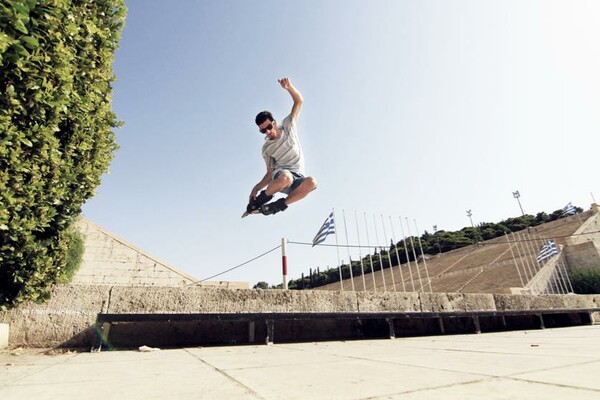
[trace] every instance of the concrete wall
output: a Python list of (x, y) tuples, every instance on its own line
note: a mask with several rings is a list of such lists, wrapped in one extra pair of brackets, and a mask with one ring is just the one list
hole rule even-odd
[(26, 303), (15, 309), (7, 311), (0, 312), (0, 323), (8, 323), (10, 332), (9, 345), (39, 347), (52, 347), (63, 343), (67, 346), (73, 342), (73, 347), (86, 346), (94, 338), (93, 326), (98, 313), (107, 311), (111, 287), (107, 286), (67, 285), (54, 288), (50, 301), (44, 304)]
[(565, 259), (568, 265), (571, 269), (579, 267), (594, 266), (600, 267), (600, 254), (597, 245), (592, 241), (590, 241), (572, 245), (565, 248)]
[(180, 286), (194, 282), (196, 279), (147, 254), (142, 250), (111, 234), (82, 217), (77, 223), (77, 227), (85, 236), (85, 249), (81, 267), (75, 275), (72, 283), (77, 284), (136, 285), (153, 286)]
[[(77, 227), (83, 234), (85, 238), (85, 247), (82, 264), (72, 280), (72, 284), (97, 285), (148, 286), (183, 286), (197, 281), (198, 279), (161, 261), (122, 239), (96, 225), (85, 218), (80, 218), (77, 222)], [(248, 288), (248, 282), (202, 282), (201, 286), (214, 286), (228, 288)]]
[(565, 250), (565, 258), (567, 263), (570, 268), (581, 266), (600, 266), (600, 211), (597, 205), (593, 203), (592, 208), (594, 214), (586, 221), (582, 225), (575, 233), (566, 240), (567, 246)]
[(194, 287), (177, 288), (171, 287), (159, 287), (147, 288), (141, 287), (66, 285), (55, 287), (50, 301), (45, 304), (28, 303), (10, 311), (0, 312), (0, 323), (8, 323), (10, 327), (9, 345), (40, 347), (64, 346), (69, 347), (87, 347), (92, 344), (94, 336), (93, 326), (98, 313), (237, 313), (260, 312), (379, 312), (387, 311), (418, 312), (519, 310), (567, 308), (594, 308), (600, 306), (600, 296), (558, 295), (545, 295), (541, 296), (443, 293), (381, 293), (318, 291), (252, 290), (231, 290)]

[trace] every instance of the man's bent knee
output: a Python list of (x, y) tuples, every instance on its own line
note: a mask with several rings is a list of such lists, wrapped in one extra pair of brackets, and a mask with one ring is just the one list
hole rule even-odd
[(293, 178), (290, 172), (285, 171), (280, 174), (279, 175), (274, 181), (278, 183), (278, 187), (280, 184), (283, 188), (287, 187), (292, 184), (293, 180)]
[(315, 178), (309, 176), (305, 178), (305, 181), (308, 187), (311, 191), (317, 188), (317, 182)]

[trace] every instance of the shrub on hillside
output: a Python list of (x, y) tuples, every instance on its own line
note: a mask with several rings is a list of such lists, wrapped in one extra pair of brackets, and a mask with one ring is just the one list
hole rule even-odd
[(119, 124), (111, 108), (112, 63), (125, 17), (124, 0), (3, 0), (0, 4), (0, 129), (0, 307), (27, 299), (38, 300), (47, 297), (48, 287), (58, 281), (67, 263), (70, 238), (69, 228), (86, 200), (92, 196), (117, 147), (113, 131)]
[(574, 292), (578, 294), (600, 294), (600, 267), (595, 267), (588, 266), (584, 267), (578, 267), (574, 268), (570, 271), (569, 275)]

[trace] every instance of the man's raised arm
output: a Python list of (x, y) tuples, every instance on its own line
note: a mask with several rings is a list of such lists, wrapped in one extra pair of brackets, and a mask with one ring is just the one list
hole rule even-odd
[(283, 78), (278, 80), (282, 88), (283, 88), (289, 92), (293, 100), (293, 105), (291, 113), (292, 119), (296, 120), (299, 115), (303, 102), (303, 98), (301, 94), (292, 84), (289, 78)]

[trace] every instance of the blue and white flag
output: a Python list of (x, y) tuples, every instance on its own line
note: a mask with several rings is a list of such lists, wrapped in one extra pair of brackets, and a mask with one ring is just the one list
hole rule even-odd
[(577, 211), (575, 207), (573, 206), (571, 202), (569, 202), (563, 209), (563, 216), (568, 215), (573, 215), (577, 213)]
[(328, 235), (335, 234), (334, 214), (335, 213), (331, 212), (315, 236), (312, 242), (313, 247), (325, 241)]
[(557, 244), (552, 240), (550, 240), (541, 247), (539, 255), (537, 257), (537, 261), (540, 263), (546, 260), (554, 255), (558, 254)]

